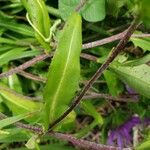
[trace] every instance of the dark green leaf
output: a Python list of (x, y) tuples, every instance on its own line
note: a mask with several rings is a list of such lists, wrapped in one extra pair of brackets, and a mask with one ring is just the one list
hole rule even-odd
[(139, 66), (132, 67), (117, 65), (112, 65), (111, 68), (118, 76), (120, 79), (126, 83), (136, 91), (140, 94), (149, 98), (150, 98), (150, 91), (149, 93), (150, 89), (150, 67), (148, 65), (144, 64), (143, 65), (139, 65)]

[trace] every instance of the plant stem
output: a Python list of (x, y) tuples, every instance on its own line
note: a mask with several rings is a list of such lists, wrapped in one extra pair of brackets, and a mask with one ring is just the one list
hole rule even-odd
[[(49, 54), (51, 55), (47, 54), (43, 54), (36, 57), (32, 59), (17, 67), (9, 70), (8, 72), (1, 73), (0, 75), (0, 79), (6, 77), (10, 76), (11, 75), (16, 73), (26, 76), (26, 77), (31, 79), (35, 80), (39, 81), (37, 80), (43, 81), (41, 80), (45, 81), (41, 78), (42, 79), (37, 79), (37, 77), (28, 73), (22, 72), (24, 70), (31, 66), (32, 66), (37, 63), (48, 58), (49, 56), (51, 59), (51, 56), (52, 58), (54, 53)], [(91, 54), (81, 53), (81, 57), (88, 60), (92, 61), (96, 61), (97, 59), (97, 57), (95, 56), (89, 55)]]
[(57, 16), (55, 17), (60, 17), (60, 15), (59, 10), (53, 7), (47, 6), (48, 12), (52, 15)]
[(33, 74), (26, 72), (22, 70), (19, 72), (17, 73), (29, 79), (37, 81), (41, 81), (41, 82), (45, 83), (47, 79), (42, 77), (37, 76)]
[(24, 70), (30, 66), (31, 66), (37, 63), (38, 62), (39, 62), (49, 57), (50, 57), (50, 56), (46, 54), (41, 54), (43, 55), (40, 55), (32, 59), (17, 67), (9, 70), (10, 71), (6, 72), (0, 74), (0, 78), (6, 77), (16, 73), (18, 73), (23, 70)]
[[(47, 59), (45, 58), (52, 57), (52, 53), (50, 56), (47, 54), (44, 54), (40, 55), (36, 57), (21, 65), (15, 68), (10, 70), (7, 72), (0, 74), (0, 79), (4, 77), (6, 77), (15, 73), (17, 73), (21, 71), (19, 70), (24, 70), (29, 67), (41, 61)], [(87, 49), (92, 48), (106, 44), (123, 38), (126, 32), (125, 30), (124, 32), (117, 34), (107, 38), (101, 39), (103, 40), (98, 40), (93, 42), (87, 43), (82, 45), (82, 49)], [(89, 55), (91, 54), (81, 53), (81, 57), (87, 59), (87, 60), (96, 61), (97, 59), (97, 57), (95, 56)], [(138, 38), (143, 37), (150, 37), (150, 34), (133, 34), (132, 37)]]
[(112, 101), (121, 102), (131, 102), (135, 103), (139, 101), (138, 100), (130, 98), (115, 97), (112, 96), (108, 94), (100, 93), (93, 93), (89, 95), (86, 95), (82, 98), (85, 100), (92, 99), (96, 99), (100, 98), (107, 99)]
[(118, 54), (123, 50), (129, 39), (137, 27), (137, 25), (138, 21), (135, 19), (128, 29), (127, 29), (125, 34), (123, 38), (122, 38), (118, 44), (112, 51), (105, 62), (104, 62), (94, 75), (92, 77), (89, 81), (84, 87), (79, 94), (74, 100), (70, 107), (58, 118), (55, 121), (50, 124), (48, 131), (51, 131), (52, 128), (63, 120), (75, 107), (79, 104), (83, 97), (86, 93), (91, 87), (94, 83), (102, 74), (109, 66), (111, 62), (115, 59)]
[(87, 2), (89, 0), (80, 0), (80, 2), (77, 6), (75, 10), (75, 11), (80, 12), (80, 11)]
[[(100, 144), (99, 144), (92, 142), (86, 140), (78, 139), (75, 137), (69, 134), (65, 134), (56, 132), (47, 132), (47, 135), (49, 135), (61, 140), (65, 140), (72, 143), (74, 145), (80, 148), (88, 149), (97, 150), (119, 150), (119, 148), (111, 146)], [(38, 134), (42, 134), (43, 132), (42, 128), (35, 126), (33, 126), (21, 123), (22, 122), (18, 122), (14, 123), (14, 125), (20, 128), (23, 128), (29, 130)], [(7, 118), (7, 116), (2, 113), (0, 113), (0, 120)]]

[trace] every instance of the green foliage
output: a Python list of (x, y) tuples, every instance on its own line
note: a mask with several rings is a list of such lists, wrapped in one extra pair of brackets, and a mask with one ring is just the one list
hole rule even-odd
[(107, 9), (106, 9), (108, 14), (111, 15), (115, 16), (113, 17), (118, 17), (118, 15), (121, 9), (126, 3), (128, 1), (124, 0), (106, 0), (106, 5)]
[(81, 34), (81, 17), (77, 13), (73, 13), (68, 20), (64, 28), (61, 36), (59, 40), (57, 49), (52, 60), (49, 70), (48, 76), (48, 80), (44, 91), (44, 95), (43, 95), (45, 103), (44, 110), (44, 125), (46, 129), (47, 129), (50, 122), (52, 122), (62, 114), (67, 108), (67, 107), (74, 95), (77, 90), (79, 82), (80, 72), (80, 67), (79, 60), (81, 48), (82, 39)]
[[(105, 0), (89, 0), (81, 10), (81, 15), (82, 15), (84, 19), (90, 22), (95, 22), (103, 20), (105, 17)], [(69, 0), (71, 1), (65, 0), (59, 0), (59, 9), (61, 16), (64, 20), (66, 20), (70, 14), (74, 11), (77, 5), (79, 4), (80, 0)]]
[[(92, 86), (84, 96), (90, 96), (87, 101), (85, 97), (75, 109), (52, 129), (54, 133), (59, 136), (58, 131), (69, 136), (71, 135), (77, 138), (81, 138), (101, 144), (103, 143), (107, 144), (111, 131), (120, 131), (116, 134), (119, 138), (115, 137), (114, 145), (117, 146), (119, 140), (124, 142), (122, 149), (127, 146), (127, 135), (120, 134), (123, 126), (125, 133), (128, 129), (124, 125), (131, 117), (135, 115), (140, 117), (141, 121), (140, 125), (145, 128), (140, 129), (138, 134), (140, 141), (136, 141), (138, 144), (137, 149), (149, 149), (149, 132), (144, 119), (149, 119), (150, 93), (150, 41), (148, 28), (150, 23), (149, 8), (150, 0), (87, 0), (83, 6), (82, 5), (78, 12), (74, 12), (83, 1), (79, 0), (9, 0), (0, 2), (0, 74), (3, 73), (3, 78), (0, 77), (0, 149), (35, 149), (39, 150), (60, 149), (72, 150), (78, 148), (74, 141), (70, 148), (70, 142), (60, 140), (48, 135), (38, 135), (30, 130), (30, 128), (40, 131), (37, 127), (46, 131), (51, 123), (59, 118), (70, 106), (78, 93), (97, 70), (107, 59), (111, 50), (117, 45), (120, 35), (109, 38), (106, 37), (120, 33), (126, 30), (134, 18), (138, 17), (141, 21), (137, 31), (133, 32), (137, 36), (132, 36), (130, 40), (122, 52), (102, 75)], [(128, 134), (130, 135), (129, 141), (131, 147), (136, 148), (132, 145), (135, 134), (132, 129)], [(30, 125), (28, 130), (20, 128), (14, 124), (19, 121), (23, 122), (27, 128)], [(10, 75), (6, 72), (19, 65), (18, 73)], [(93, 42), (87, 45), (92, 47), (81, 51), (83, 45), (85, 49), (84, 43)], [(38, 60), (45, 55), (51, 56), (45, 60)], [(3, 112), (9, 118), (3, 119)], [(102, 45), (95, 47), (95, 44)], [(27, 69), (22, 71), (23, 67)]]
[(138, 150), (148, 150), (150, 146), (150, 133), (148, 131), (148, 136), (145, 141), (144, 141), (135, 148)]
[(131, 87), (136, 91), (142, 95), (147, 97), (150, 98), (150, 92), (149, 94), (150, 88), (150, 77), (149, 79), (150, 73), (150, 68), (149, 66), (145, 64), (133, 67), (124, 66), (120, 65), (116, 64), (118, 65), (112, 65), (111, 67), (113, 71), (117, 74), (120, 79)]
[(24, 6), (27, 10), (27, 17), (29, 22), (32, 26), (35, 31), (35, 35), (38, 40), (46, 50), (50, 50), (49, 40), (47, 42), (47, 38), (48, 40), (50, 35), (50, 29), (51, 23), (50, 25), (50, 20), (47, 9), (46, 10), (46, 6), (43, 0), (31, 0), (29, 1), (25, 0), (21, 0)]
[(115, 74), (112, 72), (107, 70), (104, 72), (104, 76), (106, 80), (108, 86), (109, 92), (110, 94), (114, 96), (118, 96), (123, 90), (122, 85), (119, 81)]
[(28, 112), (39, 111), (42, 106), (42, 103), (30, 101), (32, 100), (28, 98), (19, 94), (18, 94), (12, 90), (1, 84), (0, 87), (0, 95), (4, 98), (3, 100), (5, 104), (9, 107), (11, 111), (15, 114), (27, 113)]
[(149, 51), (150, 49), (150, 39), (148, 38), (141, 38), (143, 39), (137, 38), (131, 38), (131, 40), (134, 44), (136, 47), (140, 47), (141, 49), (145, 51)]
[(33, 32), (32, 28), (27, 25), (23, 24), (20, 24), (15, 21), (12, 17), (7, 16), (2, 12), (0, 12), (0, 27), (2, 27), (6, 29), (8, 29), (15, 32), (20, 33), (21, 35), (33, 37)]
[(0, 130), (5, 127), (9, 125), (13, 124), (19, 121), (32, 116), (33, 114), (34, 116), (35, 111), (34, 113), (32, 112), (33, 113), (28, 113), (17, 115), (18, 116), (9, 117), (0, 121)]
[(85, 102), (81, 102), (81, 105), (84, 110), (86, 113), (94, 118), (96, 123), (98, 124), (96, 125), (102, 125), (103, 123), (103, 118), (100, 113), (98, 113), (93, 104), (89, 101), (83, 101)]
[(150, 27), (150, 23), (149, 25), (150, 21), (150, 15), (149, 17), (150, 12), (149, 5), (150, 5), (150, 1), (148, 0), (143, 0), (138, 2), (139, 4), (139, 13), (143, 21), (146, 25), (148, 27)]

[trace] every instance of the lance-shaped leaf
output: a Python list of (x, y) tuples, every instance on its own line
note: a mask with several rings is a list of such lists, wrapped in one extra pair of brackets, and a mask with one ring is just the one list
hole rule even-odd
[(1, 129), (7, 126), (17, 122), (26, 118), (30, 117), (36, 113), (37, 112), (29, 112), (31, 113), (26, 113), (11, 117), (6, 118), (2, 120), (0, 120), (0, 129)]
[[(41, 107), (42, 107), (42, 103), (40, 102), (35, 102), (31, 100), (31, 99), (24, 96), (20, 94), (19, 94), (12, 90), (2, 84), (0, 84), (0, 97), (1, 95), (4, 99), (4, 101), (3, 101), (9, 108), (13, 113), (13, 114), (17, 115), (19, 114), (31, 112), (36, 111), (40, 111)], [(38, 116), (34, 117), (37, 118), (37, 117)]]
[(45, 103), (44, 114), (44, 122), (45, 128), (48, 128), (48, 124), (53, 121), (57, 118), (64, 112), (66, 107), (71, 101), (78, 87), (79, 80), (80, 74), (80, 63), (79, 61), (81, 48), (82, 44), (81, 25), (81, 18), (79, 14), (75, 13), (73, 13), (70, 17), (66, 23), (61, 36), (58, 43), (58, 46), (53, 58), (49, 69), (48, 78), (44, 92), (44, 95), (43, 95)]
[(50, 24), (50, 19), (49, 17), (47, 8), (45, 2), (42, 0), (21, 0), (22, 4), (23, 4), (27, 11), (27, 18), (30, 24), (31, 24), (35, 31), (35, 35), (37, 39), (46, 50), (50, 50), (50, 46), (49, 41), (45, 40), (49, 38), (50, 30), (51, 22)]
[(144, 64), (142, 65), (132, 67), (126, 66), (116, 65), (112, 65), (111, 68), (118, 76), (120, 79), (126, 83), (136, 91), (140, 94), (149, 98), (150, 98), (150, 67), (148, 65)]

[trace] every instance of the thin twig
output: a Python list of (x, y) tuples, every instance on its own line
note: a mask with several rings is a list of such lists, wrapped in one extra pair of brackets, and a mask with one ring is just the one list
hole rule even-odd
[(45, 83), (47, 79), (42, 77), (37, 76), (33, 74), (26, 72), (22, 70), (17, 73), (29, 79), (37, 81), (41, 81), (41, 82)]
[[(126, 31), (120, 33), (107, 38), (101, 39), (103, 40), (99, 40), (92, 42), (86, 43), (82, 45), (82, 49), (87, 49), (92, 48), (106, 44), (119, 40), (123, 38), (126, 33)], [(130, 37), (135, 38), (139, 38), (150, 37), (150, 34), (134, 34)]]
[(98, 58), (97, 57), (90, 54), (85, 53), (81, 53), (80, 56), (82, 58), (92, 61), (96, 62)]
[(45, 54), (41, 54), (43, 55), (40, 55), (32, 59), (17, 67), (9, 70), (10, 71), (6, 72), (0, 74), (0, 78), (6, 77), (16, 73), (18, 73), (23, 70), (24, 70), (29, 67), (37, 63), (38, 62), (39, 62), (51, 56), (46, 54)]
[(75, 11), (79, 12), (87, 2), (89, 0), (80, 0), (80, 2), (77, 6), (75, 10)]
[(93, 94), (83, 96), (83, 99), (87, 100), (90, 99), (99, 99), (97, 98), (107, 99), (112, 101), (121, 102), (133, 102), (134, 103), (139, 102), (137, 100), (129, 98), (115, 97), (108, 94), (100, 93), (91, 93)]
[(116, 46), (108, 57), (107, 59), (101, 66), (97, 71), (92, 77), (89, 81), (84, 87), (79, 94), (74, 100), (70, 107), (58, 118), (53, 122), (50, 124), (49, 128), (48, 132), (49, 131), (56, 125), (64, 119), (75, 107), (79, 104), (83, 97), (86, 93), (91, 87), (98, 78), (102, 75), (103, 71), (104, 71), (108, 68), (110, 64), (122, 50), (123, 50), (129, 39), (135, 30), (137, 26), (137, 20), (134, 20), (130, 27), (126, 30), (126, 34), (124, 36), (120, 41), (118, 45)]
[[(47, 54), (43, 54), (36, 57), (32, 59), (17, 67), (12, 69), (7, 72), (5, 72), (0, 74), (0, 79), (6, 77), (7, 77), (13, 74), (18, 73), (19, 75), (19, 73), (23, 75), (21, 72), (22, 71), (28, 68), (28, 67), (32, 66), (37, 63), (43, 60), (44, 60), (49, 57), (53, 57), (53, 55), (54, 53), (49, 54), (51, 55)], [(82, 58), (92, 61), (96, 61), (97, 59), (97, 57), (90, 54), (82, 53), (81, 54), (81, 58)], [(35, 76), (34, 77), (28, 74), (28, 76), (26, 73), (26, 77), (29, 76), (27, 77), (31, 79), (32, 78), (36, 80), (37, 80)], [(25, 72), (24, 74), (25, 75)]]
[[(119, 150), (119, 148), (111, 146), (100, 144), (99, 144), (92, 142), (86, 140), (78, 139), (70, 134), (66, 134), (55, 132), (49, 132), (46, 134), (54, 137), (58, 139), (65, 140), (72, 143), (74, 145), (80, 148), (95, 150)], [(42, 134), (43, 132), (42, 128), (35, 126), (33, 126), (21, 123), (22, 122), (18, 122), (14, 123), (14, 125), (20, 128), (26, 129), (36, 133), (38, 134)], [(2, 113), (0, 113), (0, 118), (1, 120), (7, 118), (7, 116)]]
[[(19, 70), (24, 70), (29, 67), (49, 57), (50, 57), (50, 56), (46, 54), (42, 54), (42, 55), (36, 57), (30, 60), (19, 66), (1, 74), (0, 75), (0, 79), (4, 77), (6, 77), (15, 73), (17, 73), (21, 71)], [(87, 49), (92, 48), (106, 44), (120, 39), (123, 38), (126, 32), (126, 31), (120, 33), (107, 38), (105, 38), (101, 40), (96, 41), (88, 43), (82, 45), (82, 49)], [(89, 55), (91, 54), (81, 53), (81, 57), (88, 60), (95, 61), (97, 60), (97, 57), (95, 56)], [(139, 38), (146, 37), (150, 37), (150, 34), (133, 34), (132, 37)]]

